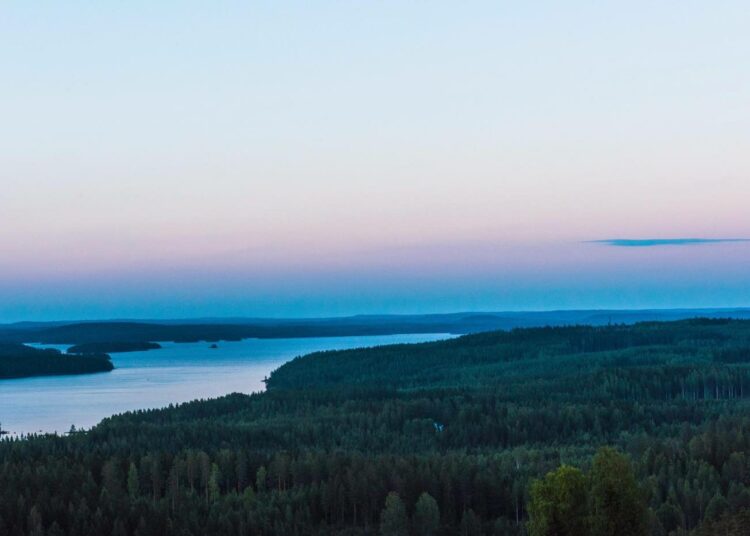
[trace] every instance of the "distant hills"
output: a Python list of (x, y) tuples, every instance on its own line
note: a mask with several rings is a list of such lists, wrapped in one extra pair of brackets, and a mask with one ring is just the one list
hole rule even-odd
[(529, 327), (580, 325), (630, 324), (646, 321), (668, 321), (699, 317), (750, 319), (750, 308), (702, 308), (696, 309), (598, 310), (573, 310), (518, 312), (466, 312), (442, 314), (408, 315), (362, 315), (334, 318), (271, 319), (267, 318), (212, 318), (190, 319), (29, 322), (0, 325), (0, 342), (61, 344), (130, 343), (148, 341), (194, 342), (201, 341), (239, 340), (249, 338), (288, 338), (398, 334), (409, 333), (444, 333), (461, 334)]

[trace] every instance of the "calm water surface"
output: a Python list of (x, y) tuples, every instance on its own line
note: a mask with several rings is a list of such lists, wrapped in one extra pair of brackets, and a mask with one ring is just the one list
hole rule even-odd
[[(406, 335), (285, 339), (249, 339), (238, 342), (220, 342), (217, 349), (210, 349), (208, 343), (162, 343), (163, 349), (141, 352), (112, 354), (115, 370), (105, 373), (0, 380), (0, 426), (15, 435), (36, 432), (67, 432), (73, 424), (78, 428), (89, 428), (110, 415), (136, 409), (156, 408), (197, 399), (221, 396), (233, 392), (251, 393), (265, 389), (262, 380), (273, 370), (296, 356), (320, 350), (342, 349), (398, 343), (414, 343), (446, 338), (450, 335), (430, 334)], [(68, 346), (44, 345), (65, 351)]]

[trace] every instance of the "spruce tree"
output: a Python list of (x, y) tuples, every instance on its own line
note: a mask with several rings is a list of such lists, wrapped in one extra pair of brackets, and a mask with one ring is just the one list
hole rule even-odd
[(440, 523), (440, 516), (438, 504), (432, 496), (425, 492), (421, 494), (416, 504), (415, 511), (413, 518), (413, 524), (414, 530), (417, 536), (433, 536), (438, 530)]
[(394, 492), (390, 492), (387, 497), (385, 502), (385, 506), (381, 513), (380, 530), (381, 536), (408, 536), (408, 522), (405, 505), (398, 494)]

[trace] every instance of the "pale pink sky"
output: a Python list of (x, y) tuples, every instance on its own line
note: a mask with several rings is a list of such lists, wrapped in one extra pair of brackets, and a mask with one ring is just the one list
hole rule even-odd
[(195, 298), (195, 314), (314, 314), (483, 307), (496, 308), (607, 306), (737, 305), (750, 302), (749, 279), (742, 274), (750, 248), (743, 243), (627, 249), (581, 242), (612, 238), (750, 238), (750, 138), (750, 70), (741, 68), (750, 56), (749, 13), (743, 1), (714, 2), (636, 2), (621, 6), (546, 2), (526, 6), (483, 2), (280, 5), (272, 3), (133, 2), (117, 7), (85, 3), (20, 3), (4, 7), (0, 19), (0, 61), (6, 82), (0, 90), (0, 290), (0, 320), (41, 316), (143, 314), (155, 316)]

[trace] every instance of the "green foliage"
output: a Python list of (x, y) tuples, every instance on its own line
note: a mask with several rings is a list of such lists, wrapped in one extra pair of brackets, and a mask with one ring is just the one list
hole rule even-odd
[[(744, 348), (750, 348), (750, 322), (691, 321), (664, 324), (648, 323), (632, 326), (544, 328), (478, 334), (441, 342), (315, 354), (294, 360), (273, 373), (265, 393), (249, 396), (236, 394), (160, 410), (132, 412), (106, 419), (88, 433), (0, 440), (0, 534), (21, 535), (37, 530), (69, 536), (111, 534), (175, 536), (238, 535), (370, 536), (381, 531), (381, 511), (387, 529), (410, 535), (429, 534), (438, 518), (436, 536), (457, 534), (518, 536), (541, 519), (537, 534), (553, 523), (558, 534), (592, 529), (591, 534), (729, 534), (745, 520), (750, 507), (750, 363), (743, 362)], [(580, 495), (580, 472), (584, 475), (585, 500), (573, 500)], [(581, 508), (588, 512), (588, 526), (579, 525)], [(391, 492), (401, 502), (384, 508)]]
[(534, 536), (612, 536), (623, 535), (642, 536), (647, 534), (647, 512), (645, 503), (628, 458), (614, 449), (605, 447), (598, 450), (593, 460), (591, 471), (587, 478), (580, 469), (564, 465), (546, 475), (543, 479), (534, 481), (531, 488), (529, 535)]
[(719, 493), (716, 493), (706, 507), (705, 519), (709, 521), (717, 521), (726, 513), (729, 508), (729, 505), (725, 498)]
[(460, 526), (460, 536), (481, 536), (483, 532), (481, 522), (478, 517), (472, 509), (467, 509), (462, 516)]
[(413, 519), (413, 525), (416, 536), (434, 536), (438, 531), (440, 524), (440, 516), (438, 504), (432, 496), (425, 492), (420, 495), (416, 503)]
[(256, 474), (256, 489), (261, 492), (267, 490), (267, 472), (264, 466), (261, 466), (258, 470)]
[(554, 471), (547, 474), (543, 479), (533, 481), (531, 488), (531, 498), (528, 508), (530, 516), (529, 531), (530, 536), (584, 536), (590, 533), (589, 526), (588, 495), (586, 476), (578, 469), (567, 465), (563, 465)]
[(105, 354), (97, 354), (75, 355), (63, 354), (55, 349), (39, 349), (19, 344), (12, 344), (0, 343), (0, 379), (48, 375), (59, 375), (104, 372), (112, 370), (113, 366), (109, 356)]
[(211, 467), (211, 472), (209, 477), (208, 488), (208, 494), (210, 502), (217, 502), (220, 498), (221, 494), (220, 483), (220, 474), (218, 465), (215, 462)]
[(641, 536), (646, 534), (647, 517), (645, 504), (630, 463), (627, 457), (611, 448), (601, 448), (594, 457), (590, 476), (591, 480), (590, 500), (591, 504), (591, 524), (592, 534), (599, 536)]
[(696, 536), (747, 536), (750, 525), (750, 510), (744, 509), (739, 511), (725, 514), (717, 521), (709, 521), (702, 525), (696, 532)]
[(387, 495), (384, 508), (380, 517), (380, 536), (408, 536), (408, 521), (405, 506), (403, 502), (397, 493), (392, 492)]
[(127, 487), (128, 495), (131, 501), (136, 500), (140, 495), (140, 482), (137, 468), (134, 463), (131, 462), (129, 466), (127, 480)]

